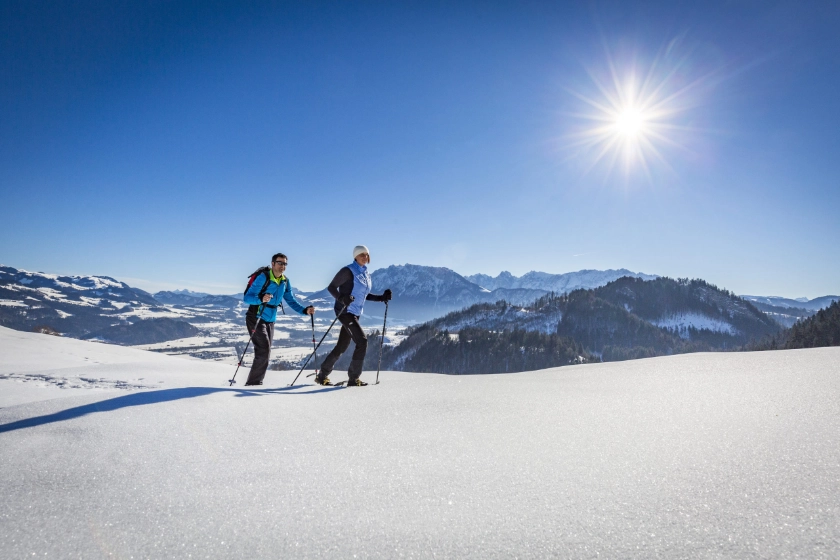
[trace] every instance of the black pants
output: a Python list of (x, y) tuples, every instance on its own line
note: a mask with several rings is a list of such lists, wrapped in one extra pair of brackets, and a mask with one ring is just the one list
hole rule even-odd
[(246, 324), (249, 334), (253, 331), (256, 325), (257, 329), (253, 335), (252, 340), (255, 356), (246, 384), (249, 385), (261, 383), (265, 376), (269, 361), (274, 329), (274, 323), (267, 323), (264, 321), (260, 321), (257, 327), (258, 320), (256, 314), (247, 313), (246, 316)]
[(342, 325), (336, 347), (328, 354), (321, 366), (321, 375), (325, 377), (331, 372), (335, 364), (340, 357), (349, 347), (351, 340), (355, 343), (355, 348), (348, 373), (348, 377), (352, 380), (360, 377), (368, 343), (365, 333), (359, 324), (357, 316), (347, 313), (343, 313), (337, 317)]

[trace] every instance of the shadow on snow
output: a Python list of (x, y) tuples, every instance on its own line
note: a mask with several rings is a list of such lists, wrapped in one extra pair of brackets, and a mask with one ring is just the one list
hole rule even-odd
[(256, 397), (269, 394), (285, 394), (298, 395), (328, 392), (341, 389), (343, 387), (319, 387), (313, 390), (289, 392), (308, 386), (300, 385), (299, 386), (261, 389), (244, 389), (201, 387), (175, 388), (134, 393), (72, 408), (49, 414), (0, 425), (0, 433), (73, 419), (97, 412), (108, 412), (129, 407), (147, 405), (205, 396), (213, 393), (224, 392), (234, 393), (236, 397)]

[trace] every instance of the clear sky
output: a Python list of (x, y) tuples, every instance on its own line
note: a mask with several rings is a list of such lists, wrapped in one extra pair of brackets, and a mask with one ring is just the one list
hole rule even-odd
[(322, 289), (359, 243), (370, 246), (373, 268), (406, 263), (448, 267), (462, 274), (621, 268), (676, 277), (697, 277), (742, 294), (816, 297), (840, 292), (840, 2), (694, 2), (176, 2), (6, 0), (0, 10), (0, 264), (52, 273), (109, 275), (148, 290), (183, 288), (219, 293), (239, 292), (247, 274), (280, 250), (290, 257), (289, 277), (300, 289)]

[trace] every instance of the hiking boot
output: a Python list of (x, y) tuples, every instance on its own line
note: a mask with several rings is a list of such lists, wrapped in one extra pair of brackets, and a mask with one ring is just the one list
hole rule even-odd
[(315, 383), (325, 386), (332, 386), (333, 384), (327, 376), (319, 374), (320, 375), (317, 375), (315, 379)]
[(348, 379), (347, 384), (348, 387), (353, 386), (366, 386), (369, 384), (358, 378), (357, 378), (355, 379)]

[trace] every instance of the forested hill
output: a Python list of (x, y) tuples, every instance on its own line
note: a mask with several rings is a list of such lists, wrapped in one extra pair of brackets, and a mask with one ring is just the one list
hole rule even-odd
[(815, 315), (796, 324), (790, 329), (786, 346), (788, 348), (805, 348), (831, 346), (840, 346), (840, 302), (834, 301), (830, 306), (817, 312)]
[(840, 301), (834, 301), (831, 305), (824, 309), (819, 310), (816, 314), (795, 324), (791, 328), (751, 345), (749, 350), (767, 350), (807, 348), (833, 346), (840, 346)]
[(641, 319), (659, 327), (664, 327), (692, 340), (703, 339), (705, 332), (729, 334), (734, 340), (742, 342), (777, 332), (779, 325), (749, 302), (727, 290), (719, 288), (700, 279), (672, 279), (663, 277), (648, 281), (644, 281), (637, 278), (625, 277), (592, 291), (594, 296), (624, 308)]
[[(444, 371), (468, 374), (467, 357), (483, 352), (496, 355), (496, 348), (516, 346), (522, 363), (541, 362), (546, 367), (585, 362), (600, 358), (607, 361), (698, 351), (729, 349), (741, 346), (750, 341), (777, 334), (781, 327), (747, 301), (701, 280), (659, 278), (651, 281), (625, 277), (593, 290), (577, 290), (567, 295), (547, 295), (526, 306), (511, 305), (505, 302), (475, 305), (406, 331), (407, 339), (386, 353), (388, 368), (418, 371)], [(524, 332), (540, 334), (528, 339)]]

